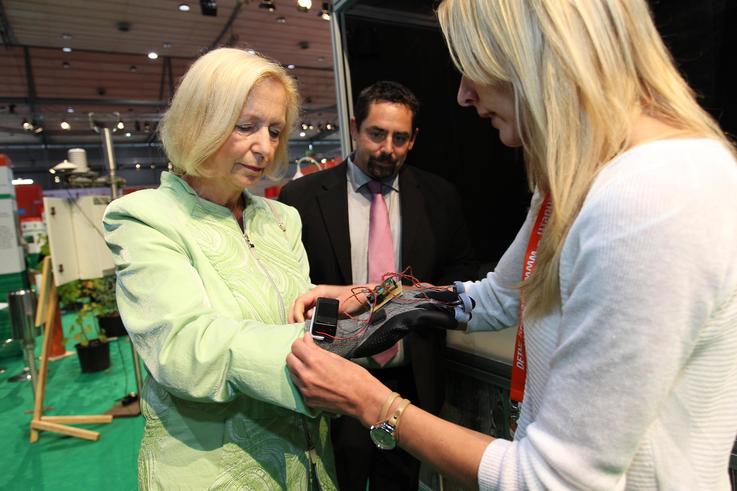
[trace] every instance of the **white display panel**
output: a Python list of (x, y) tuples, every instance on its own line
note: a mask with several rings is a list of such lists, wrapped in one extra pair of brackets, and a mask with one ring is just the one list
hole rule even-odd
[(24, 255), (19, 232), (19, 223), (17, 215), (15, 192), (12, 182), (13, 176), (11, 169), (7, 167), (0, 167), (0, 274), (8, 274), (21, 272), (25, 270), (25, 264)]
[(495, 331), (468, 333), (460, 331), (448, 331), (447, 336), (447, 347), (471, 353), (480, 356), (512, 365), (517, 328), (509, 328), (501, 331)]
[(53, 267), (54, 279), (56, 286), (78, 279), (89, 279), (96, 278), (115, 272), (112, 256), (104, 241), (102, 223), (102, 218), (109, 200), (108, 196), (82, 196), (74, 199), (60, 198), (44, 198), (44, 207)]

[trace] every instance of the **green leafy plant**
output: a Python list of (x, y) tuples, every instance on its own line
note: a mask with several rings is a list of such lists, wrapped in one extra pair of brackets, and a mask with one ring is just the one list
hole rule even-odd
[(77, 280), (60, 285), (57, 289), (62, 308), (68, 311), (73, 311), (77, 313), (74, 323), (70, 331), (70, 338), (84, 346), (88, 346), (91, 340), (98, 339), (105, 342), (106, 338), (104, 332), (96, 332), (93, 327), (83, 322), (88, 313), (98, 317), (114, 316), (118, 314), (115, 296), (115, 276), (111, 275), (99, 278), (86, 280)]

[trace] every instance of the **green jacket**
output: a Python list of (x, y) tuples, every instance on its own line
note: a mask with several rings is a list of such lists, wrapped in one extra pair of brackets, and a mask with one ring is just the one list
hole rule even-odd
[(150, 373), (142, 394), (142, 410), (146, 421), (139, 459), (139, 488), (297, 490), (315, 487), (314, 473), (322, 489), (336, 489), (327, 417), (306, 407), (287, 370), (285, 360), (293, 341), (303, 334), (303, 324), (287, 324), (287, 310), (296, 297), (310, 288), (308, 263), (301, 241), (301, 222), (295, 209), (246, 193), (247, 206), (244, 215), (245, 235), (228, 209), (198, 197), (184, 180), (164, 171), (159, 189), (139, 191), (111, 202), (104, 217), (105, 237), (116, 261), (118, 307), (131, 339)]

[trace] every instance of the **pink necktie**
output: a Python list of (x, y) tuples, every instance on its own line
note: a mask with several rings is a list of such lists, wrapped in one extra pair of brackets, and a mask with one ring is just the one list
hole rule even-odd
[[(387, 206), (381, 191), (382, 183), (373, 179), (367, 184), (372, 194), (372, 199), (370, 211), (370, 216), (368, 246), (368, 282), (381, 282), (384, 274), (394, 270), (394, 255), (391, 228)], [(399, 351), (399, 342), (385, 351), (371, 357), (382, 367), (392, 359)]]

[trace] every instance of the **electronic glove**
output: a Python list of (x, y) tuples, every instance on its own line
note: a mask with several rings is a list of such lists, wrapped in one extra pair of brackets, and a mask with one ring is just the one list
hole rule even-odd
[[(337, 321), (335, 336), (322, 336), (313, 329), (312, 333), (316, 343), (323, 348), (346, 358), (360, 358), (374, 355), (386, 350), (415, 329), (436, 328), (451, 330), (465, 329), (465, 325), (471, 319), (471, 312), (475, 303), (464, 291), (464, 285), (459, 281), (452, 286), (419, 288), (404, 290), (379, 309), (350, 319), (341, 319)], [(310, 331), (311, 321), (305, 323), (306, 330)]]

